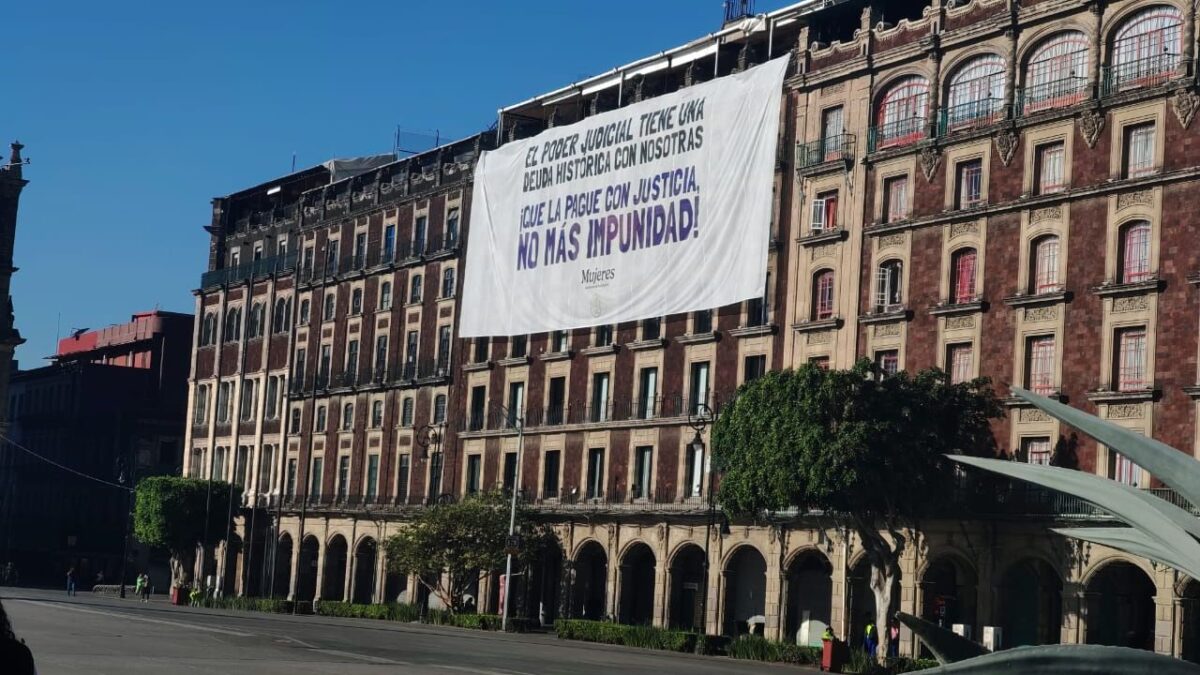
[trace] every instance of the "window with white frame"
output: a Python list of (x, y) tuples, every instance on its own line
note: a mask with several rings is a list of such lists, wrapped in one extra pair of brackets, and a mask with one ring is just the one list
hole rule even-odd
[(1031, 437), (1021, 439), (1021, 447), (1022, 455), (1026, 462), (1030, 464), (1043, 465), (1047, 466), (1051, 464), (1053, 454), (1052, 449), (1051, 441), (1049, 437)]
[(1116, 349), (1116, 372), (1117, 390), (1124, 392), (1144, 390), (1148, 387), (1147, 368), (1147, 333), (1144, 327), (1117, 329), (1114, 342)]
[(1028, 60), (1025, 73), (1025, 85), (1022, 92), (1023, 112), (1028, 113), (1073, 105), (1083, 100), (1087, 94), (1090, 43), (1086, 35), (1078, 31), (1064, 31), (1047, 38), (1033, 51)]
[(986, 54), (971, 58), (957, 69), (950, 79), (947, 96), (946, 128), (950, 130), (968, 128), (991, 123), (1003, 117), (1007, 69), (1005, 59), (997, 54)]
[(819, 270), (813, 277), (813, 291), (811, 319), (817, 321), (831, 319), (834, 315), (834, 274), (832, 270)]
[(880, 350), (875, 353), (875, 363), (883, 376), (888, 376), (895, 375), (899, 370), (899, 365), (898, 350), (890, 349), (892, 350)]
[(281, 399), (281, 386), (282, 378), (279, 376), (268, 376), (266, 386), (264, 400), (264, 419), (271, 420), (277, 419), (280, 411)]
[(1031, 245), (1032, 273), (1031, 293), (1037, 294), (1058, 292), (1061, 288), (1060, 275), (1060, 245), (1059, 238), (1054, 235), (1045, 235), (1034, 240)]
[(838, 193), (834, 190), (818, 194), (812, 203), (811, 218), (811, 230), (812, 234), (834, 231), (838, 228), (837, 215)]
[(902, 78), (891, 85), (881, 99), (876, 115), (876, 125), (872, 132), (873, 150), (908, 145), (922, 140), (925, 136), (925, 128), (929, 112), (929, 81), (916, 75)]
[(1119, 242), (1119, 258), (1118, 262), (1120, 283), (1135, 283), (1145, 281), (1152, 277), (1150, 259), (1151, 228), (1149, 223), (1145, 221), (1135, 221), (1121, 227)]
[(1106, 84), (1106, 91), (1110, 93), (1157, 85), (1169, 79), (1176, 73), (1181, 58), (1183, 18), (1180, 10), (1176, 6), (1163, 4), (1146, 8), (1127, 19), (1117, 31), (1111, 47), (1111, 65)]
[(967, 382), (973, 379), (973, 344), (968, 342), (947, 345), (946, 368), (952, 384), (957, 384)]
[(884, 199), (883, 218), (885, 223), (899, 222), (907, 219), (909, 215), (908, 208), (908, 175), (885, 178), (883, 186)]
[(1124, 157), (1122, 178), (1137, 178), (1153, 174), (1156, 170), (1155, 133), (1155, 126), (1153, 122), (1128, 125), (1124, 130)]
[(980, 206), (983, 202), (982, 188), (983, 184), (983, 168), (981, 159), (973, 159), (957, 163), (956, 169), (956, 192), (955, 206), (959, 209), (965, 209)]
[(456, 247), (458, 241), (460, 226), (460, 209), (456, 208), (452, 208), (448, 212), (446, 220), (445, 248), (452, 249)]
[(1053, 335), (1029, 337), (1026, 343), (1025, 365), (1026, 387), (1038, 395), (1050, 395), (1056, 392), (1055, 371), (1056, 339)]
[(197, 385), (193, 403), (193, 425), (202, 425), (207, 423), (207, 411), (210, 392), (210, 387), (206, 384)]
[(902, 305), (902, 261), (893, 259), (882, 262), (876, 269), (874, 308), (874, 313), (883, 313), (898, 310)]
[(1061, 192), (1066, 188), (1065, 173), (1065, 145), (1063, 141), (1057, 141), (1037, 146), (1035, 153), (1035, 180), (1036, 194), (1042, 195)]
[(216, 421), (220, 424), (228, 424), (231, 420), (232, 382), (227, 381), (223, 381), (218, 384), (216, 406)]

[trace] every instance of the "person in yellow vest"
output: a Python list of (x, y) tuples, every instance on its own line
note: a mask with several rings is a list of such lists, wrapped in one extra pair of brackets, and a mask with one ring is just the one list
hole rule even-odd
[(864, 648), (867, 654), (873, 659), (876, 657), (879, 638), (878, 632), (873, 619), (868, 615), (866, 618), (866, 623), (864, 631)]

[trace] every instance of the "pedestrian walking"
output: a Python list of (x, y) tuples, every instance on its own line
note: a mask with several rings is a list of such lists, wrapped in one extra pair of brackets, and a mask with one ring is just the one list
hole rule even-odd
[(68, 596), (74, 596), (76, 593), (76, 584), (75, 567), (70, 567), (66, 575), (67, 591)]
[(135, 597), (139, 597), (142, 595), (142, 591), (144, 582), (144, 578), (143, 574), (139, 573), (136, 577), (135, 582), (135, 590), (134, 588)]
[(6, 675), (36, 675), (35, 664), (31, 652), (24, 642), (16, 637), (2, 604), (0, 604), (0, 662)]
[(879, 635), (873, 619), (868, 614), (866, 617), (866, 624), (864, 632), (864, 649), (868, 655), (873, 659), (877, 657), (877, 651)]
[(147, 573), (143, 573), (143, 582), (141, 592), (143, 603), (148, 603), (151, 593), (150, 577)]
[(899, 658), (900, 626), (898, 619), (892, 618), (889, 622), (887, 637), (888, 641), (887, 646), (887, 656), (890, 658)]

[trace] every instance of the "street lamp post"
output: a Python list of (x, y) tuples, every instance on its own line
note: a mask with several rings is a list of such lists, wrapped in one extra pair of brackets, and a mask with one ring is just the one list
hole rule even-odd
[[(708, 479), (707, 495), (708, 513), (705, 533), (702, 588), (699, 607), (699, 629), (707, 634), (707, 611), (710, 571), (710, 544), (716, 516), (716, 501), (713, 493), (714, 475), (709, 457), (705, 454), (704, 431), (710, 423), (715, 423), (716, 413), (708, 405), (700, 403), (689, 416), (689, 425), (696, 431), (691, 445), (694, 453), (699, 453), (704, 461), (702, 466), (707, 467)], [(703, 652), (704, 640), (696, 640), (696, 653)]]
[(516, 411), (510, 411), (508, 418), (517, 428), (518, 438), (515, 478), (510, 501), (510, 518), (508, 538), (506, 545), (506, 563), (504, 591), (504, 596), (502, 600), (502, 632), (507, 631), (508, 618), (512, 593), (512, 574), (513, 552), (516, 547), (515, 518), (518, 494), (521, 484), (521, 469), (523, 449), (524, 419), (517, 416)]
[[(416, 433), (416, 444), (422, 448), (423, 459), (428, 459), (432, 462), (436, 460), (437, 466), (436, 484), (430, 486), (432, 489), (427, 497), (427, 504), (434, 504), (440, 501), (441, 494), (444, 490), (443, 482), (444, 466), (444, 459), (442, 451), (445, 423), (438, 423), (437, 425), (427, 424), (419, 428)], [(429, 477), (432, 483), (434, 476), (432, 471)], [(433, 451), (428, 450), (432, 444)]]

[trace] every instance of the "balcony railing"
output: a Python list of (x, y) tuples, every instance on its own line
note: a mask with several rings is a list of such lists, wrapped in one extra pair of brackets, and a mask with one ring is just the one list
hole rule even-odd
[(796, 144), (796, 169), (802, 169), (830, 162), (853, 162), (855, 155), (856, 136), (850, 134), (840, 134), (804, 144)]
[(1170, 80), (1177, 74), (1181, 61), (1180, 54), (1165, 53), (1104, 67), (1102, 92), (1105, 97), (1126, 91), (1160, 85)]
[(950, 133), (973, 130), (990, 126), (1004, 119), (1005, 115), (1005, 105), (1003, 99), (995, 98), (986, 98), (947, 107), (940, 111), (938, 123), (938, 135), (943, 136)]
[(1072, 106), (1088, 98), (1088, 81), (1086, 77), (1071, 76), (1065, 78), (1033, 84), (1017, 90), (1016, 95), (1017, 116), (1021, 117), (1047, 110)]
[(875, 152), (887, 149), (911, 145), (926, 139), (927, 135), (927, 119), (922, 116), (895, 121), (875, 126), (870, 129), (868, 140), (868, 152)]
[[(523, 422), (526, 430), (581, 424), (622, 423), (655, 420), (680, 420), (696, 413), (701, 403), (716, 409), (729, 404), (734, 399), (734, 391), (726, 394), (711, 394), (695, 400), (679, 395), (670, 395), (642, 400), (636, 399), (612, 400), (601, 403), (591, 402), (584, 404), (560, 404), (541, 409), (533, 409), (525, 411)], [(494, 405), (485, 411), (477, 411), (470, 414), (462, 427), (466, 431), (487, 431), (516, 430), (519, 416), (513, 416), (504, 406)]]
[(233, 267), (229, 267), (210, 271), (203, 274), (201, 280), (201, 288), (206, 289), (218, 286), (237, 283), (250, 279), (267, 277), (276, 274), (290, 271), (295, 269), (297, 264), (297, 254), (293, 252), (280, 256), (275, 256), (254, 261)]

